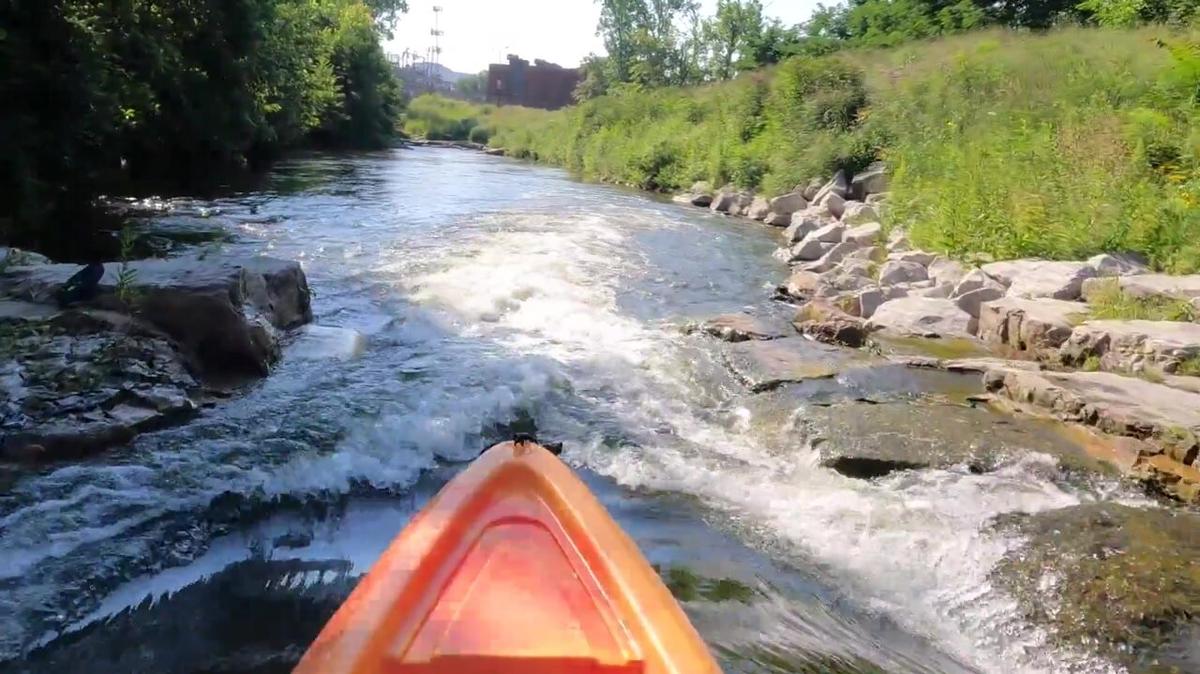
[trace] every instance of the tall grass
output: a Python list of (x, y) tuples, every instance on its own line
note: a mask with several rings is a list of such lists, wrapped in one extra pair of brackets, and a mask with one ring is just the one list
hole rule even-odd
[[(778, 194), (839, 169), (856, 170), (878, 158), (894, 168), (891, 224), (904, 224), (917, 244), (954, 255), (985, 253), (1001, 258), (1021, 257), (1078, 258), (1103, 251), (1126, 250), (1146, 253), (1157, 267), (1174, 272), (1200, 271), (1200, 41), (1195, 35), (1158, 28), (1123, 30), (1069, 28), (1040, 35), (990, 30), (881, 50), (842, 52), (818, 59), (795, 59), (732, 81), (689, 89), (623, 90), (559, 112), (515, 108), (475, 109), (463, 116), (490, 130), (490, 144), (520, 155), (564, 166), (585, 178), (660, 190), (678, 190), (700, 179)], [(420, 124), (421, 113), (410, 110), (410, 124)]]

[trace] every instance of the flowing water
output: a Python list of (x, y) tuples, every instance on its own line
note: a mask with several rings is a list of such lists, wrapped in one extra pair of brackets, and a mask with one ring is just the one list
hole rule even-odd
[[(990, 471), (952, 465), (861, 480), (819, 466), (816, 451), (788, 433), (815, 400), (796, 392), (781, 414), (766, 415), (722, 364), (720, 342), (680, 331), (686, 320), (735, 310), (780, 311), (767, 297), (787, 270), (771, 258), (778, 230), (663, 203), (640, 193), (574, 182), (561, 172), (461, 151), (422, 149), (358, 156), (305, 156), (282, 163), (256, 190), (202, 203), (179, 199), (160, 225), (187, 224), (199, 210), (235, 234), (220, 252), (259, 253), (302, 261), (315, 295), (318, 330), (291, 343), (274, 375), (182, 427), (151, 434), (92, 461), (0, 475), (0, 671), (286, 672), (334, 609), (415, 510), (481, 449), (520, 430), (566, 443), (566, 457), (667, 577), (728, 672), (1105, 672), (1119, 668), (1055, 646), (991, 580), (992, 568), (1017, 542), (990, 524), (1000, 514), (1050, 510), (1117, 496), (1113, 483), (1063, 470), (1032, 432)], [(883, 392), (914, 404), (905, 434), (937, 422), (910, 395), (927, 384), (915, 374), (893, 375)]]

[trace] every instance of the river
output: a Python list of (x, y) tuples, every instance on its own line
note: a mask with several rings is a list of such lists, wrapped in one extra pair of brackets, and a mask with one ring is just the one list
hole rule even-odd
[[(1018, 423), (1005, 452), (988, 471), (957, 464), (857, 480), (823, 468), (797, 422), (828, 401), (867, 394), (905, 406), (888, 432), (917, 438), (940, 419), (920, 394), (976, 385), (943, 375), (895, 372), (878, 381), (835, 380), (820, 387), (753, 397), (730, 375), (721, 358), (722, 342), (680, 330), (688, 320), (736, 310), (787, 314), (768, 297), (787, 269), (771, 257), (779, 230), (680, 207), (641, 193), (576, 182), (560, 171), (457, 150), (415, 149), (353, 156), (311, 155), (285, 160), (254, 190), (205, 201), (181, 199), (163, 221), (199, 210), (234, 233), (224, 249), (301, 260), (313, 289), (316, 324), (359, 332), (366, 342), (358, 354), (312, 339), (292, 343), (272, 376), (182, 427), (142, 436), (131, 446), (82, 463), (4, 475), (0, 490), (0, 669), (7, 671), (286, 672), (352, 586), (421, 504), (481, 449), (520, 430), (565, 443), (565, 456), (671, 582), (727, 672), (1119, 672), (1115, 665), (1055, 646), (992, 581), (992, 569), (1019, 541), (990, 524), (1005, 513), (1047, 511), (1104, 499), (1137, 500), (1113, 480), (1064, 469), (1043, 444), (1054, 444), (1044, 429)], [(963, 407), (967, 434), (990, 435), (997, 416)]]

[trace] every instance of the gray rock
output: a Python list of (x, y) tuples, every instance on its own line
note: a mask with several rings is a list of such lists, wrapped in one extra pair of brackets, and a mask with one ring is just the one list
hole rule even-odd
[[(310, 294), (304, 273), (298, 264), (269, 258), (231, 257), (219, 259), (180, 258), (138, 261), (128, 265), (134, 279), (129, 292), (139, 317), (171, 337), (204, 376), (265, 375), (280, 352), (274, 329), (291, 329), (311, 320)], [(0, 275), (0, 291), (30, 302), (53, 303), (61, 285), (80, 268), (75, 265), (58, 264), (11, 269)], [(120, 265), (109, 263), (92, 306), (123, 311), (130, 310), (115, 288)]]
[(794, 191), (799, 192), (811, 203), (822, 189), (826, 182), (819, 178), (814, 178), (804, 185), (797, 185)]
[(1144, 256), (1134, 253), (1105, 253), (1090, 258), (1086, 263), (1096, 271), (1098, 276), (1105, 277), (1142, 274), (1150, 272), (1148, 261)]
[(911, 296), (944, 299), (948, 299), (953, 289), (949, 284), (941, 284), (925, 288), (915, 290), (909, 294), (913, 295)]
[(928, 264), (928, 268), (929, 278), (939, 284), (944, 284), (957, 285), (967, 273), (967, 269), (960, 263), (951, 259), (939, 256)]
[(1005, 346), (1020, 352), (1029, 352), (1043, 356), (1056, 351), (1070, 336), (1075, 326), (1087, 312), (1086, 304), (1047, 299), (1036, 300), (1007, 296), (997, 300), (981, 304), (978, 328), (978, 336), (987, 343)]
[(1152, 372), (1173, 374), (1183, 362), (1200, 358), (1200, 324), (1180, 322), (1135, 320), (1131, 321), (1098, 320), (1089, 321), (1076, 326), (1060, 351), (1062, 359), (1066, 362), (1079, 365), (1091, 358), (1098, 358), (1101, 369), (1108, 371), (1134, 373)]
[(777, 339), (795, 333), (783, 323), (743, 313), (736, 313), (718, 316), (704, 321), (695, 329), (728, 342), (741, 342), (745, 341)]
[(857, 348), (865, 344), (870, 331), (864, 321), (843, 311), (833, 303), (825, 300), (815, 300), (807, 303), (798, 310), (793, 322), (794, 328), (802, 334), (827, 344), (835, 344)]
[(829, 215), (822, 209), (810, 208), (793, 214), (790, 224), (784, 231), (784, 238), (789, 243), (794, 243), (802, 240), (810, 233), (828, 225), (837, 223), (836, 219)]
[(863, 289), (859, 292), (858, 297), (859, 310), (858, 315), (863, 318), (868, 319), (872, 317), (879, 306), (884, 303), (884, 295), (880, 288), (876, 286)]
[(950, 298), (964, 311), (973, 317), (978, 319), (981, 315), (981, 308), (983, 304), (1001, 299), (1005, 296), (1005, 292), (1002, 288), (994, 287), (981, 287), (959, 294), (956, 289), (949, 294)]
[(890, 192), (882, 192), (882, 193), (867, 195), (864, 202), (877, 208), (877, 209), (888, 202), (890, 198)]
[(839, 219), (844, 215), (847, 201), (837, 193), (831, 192), (820, 197), (815, 202), (817, 206), (827, 209), (830, 214)]
[(738, 205), (739, 195), (736, 191), (726, 189), (719, 192), (712, 198), (709, 207), (713, 212), (728, 213)]
[(870, 195), (885, 192), (889, 189), (889, 179), (886, 165), (877, 162), (861, 173), (857, 174), (851, 182), (849, 193), (854, 199), (863, 200)]
[(858, 249), (858, 245), (848, 242), (843, 242), (837, 244), (818, 260), (801, 266), (801, 270), (818, 273), (824, 273), (833, 269), (845, 259), (849, 254)]
[(769, 201), (770, 211), (790, 218), (793, 213), (806, 209), (808, 206), (808, 202), (801, 193), (795, 192), (775, 197)]
[(869, 323), (872, 328), (884, 329), (894, 334), (928, 337), (970, 337), (973, 333), (974, 319), (950, 300), (910, 296), (885, 302), (876, 310)]
[(1141, 379), (1104, 372), (1035, 372), (1001, 369), (987, 372), (985, 382), (989, 390), (1005, 395), (1013, 401), (1047, 411), (1063, 420), (1095, 426), (1108, 433), (1151, 439), (1162, 450), (1181, 463), (1194, 464), (1199, 446), (1196, 441), (1200, 434), (1200, 395)]
[(1119, 277), (1115, 280), (1106, 278), (1087, 279), (1083, 285), (1083, 297), (1090, 301), (1095, 298), (1096, 293), (1108, 289), (1114, 281), (1122, 291), (1132, 296), (1140, 298), (1158, 297), (1191, 301), (1200, 298), (1200, 275), (1175, 276), (1160, 274), (1143, 274)]
[(896, 229), (889, 233), (887, 244), (887, 250), (890, 252), (901, 252), (911, 249), (911, 244), (904, 230)]
[(822, 279), (820, 275), (816, 273), (807, 271), (797, 271), (792, 273), (788, 280), (781, 289), (786, 294), (799, 299), (809, 299), (818, 291), (822, 284)]
[(825, 243), (810, 237), (801, 242), (794, 245), (789, 252), (789, 261), (814, 261), (819, 259), (837, 244), (831, 243)]
[(847, 201), (844, 205), (842, 217), (842, 221), (848, 225), (861, 225), (869, 223), (878, 223), (880, 219), (880, 215), (876, 209), (872, 206), (858, 201)]
[(899, 251), (888, 254), (887, 259), (894, 261), (915, 263), (920, 265), (926, 267), (938, 257), (934, 254), (923, 251), (910, 250), (908, 251)]
[(47, 257), (38, 253), (15, 248), (0, 246), (0, 270), (10, 267), (52, 264), (52, 261)]
[(1015, 297), (1036, 298), (1042, 297), (1063, 300), (1076, 300), (1080, 298), (1084, 280), (1096, 276), (1096, 270), (1086, 263), (1038, 260), (1016, 260), (990, 263), (982, 266), (983, 272), (1008, 287), (1008, 294)]
[(882, 226), (877, 222), (869, 222), (847, 230), (843, 236), (843, 240), (849, 242), (862, 246), (874, 246), (880, 239), (882, 231)]
[(842, 241), (847, 228), (839, 223), (834, 223), (822, 227), (810, 233), (805, 240), (812, 240), (824, 243), (838, 243)]
[(770, 212), (764, 220), (764, 223), (772, 226), (785, 227), (789, 227), (792, 220), (792, 214)]
[(820, 203), (829, 195), (835, 195), (844, 202), (849, 192), (849, 183), (844, 172), (839, 170), (830, 181), (820, 188), (813, 196), (810, 201), (814, 203)]
[(855, 352), (818, 343), (805, 337), (792, 337), (767, 341), (751, 341), (730, 345), (724, 353), (725, 361), (737, 377), (754, 392), (767, 391), (788, 383), (797, 383), (815, 379), (831, 378), (862, 359)]
[(0, 325), (6, 321), (21, 322), (38, 322), (48, 320), (56, 316), (60, 313), (55, 307), (49, 305), (13, 300), (0, 299)]
[(956, 285), (950, 296), (953, 298), (958, 298), (972, 292), (986, 288), (995, 290), (1002, 296), (1006, 294), (1007, 288), (982, 272), (982, 270), (974, 269), (967, 273)]
[(924, 266), (915, 262), (895, 261), (888, 261), (883, 264), (879, 272), (879, 284), (886, 286), (897, 284), (927, 280), (928, 274)]
[[(880, 263), (885, 259), (886, 255), (884, 249), (878, 246), (869, 245), (865, 247), (858, 248), (849, 254), (846, 259), (862, 260), (875, 263)], [(846, 242), (858, 244), (862, 244), (860, 237), (856, 236), (852, 236), (854, 230), (849, 230), (844, 238)]]
[(748, 217), (757, 221), (764, 221), (770, 212), (770, 203), (765, 197), (757, 196), (753, 200), (748, 209), (747, 214)]

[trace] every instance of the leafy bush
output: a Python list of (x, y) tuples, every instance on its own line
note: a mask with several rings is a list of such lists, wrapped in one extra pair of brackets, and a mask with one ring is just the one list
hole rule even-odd
[(490, 131), (486, 126), (476, 125), (469, 131), (468, 139), (472, 142), (483, 144), (487, 144), (490, 137)]

